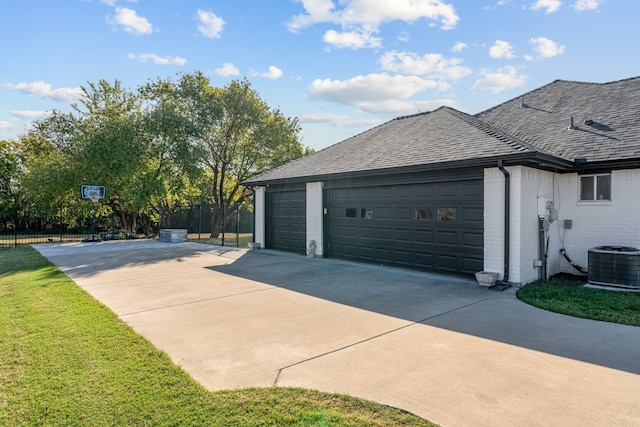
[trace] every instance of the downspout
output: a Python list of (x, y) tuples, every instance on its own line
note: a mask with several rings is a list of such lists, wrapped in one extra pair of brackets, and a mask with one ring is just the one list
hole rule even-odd
[(510, 235), (510, 225), (509, 227), (510, 219), (510, 173), (504, 168), (502, 160), (498, 160), (498, 167), (505, 177), (504, 190), (504, 264), (503, 283), (508, 283), (509, 279), (509, 257), (510, 249), (509, 245)]

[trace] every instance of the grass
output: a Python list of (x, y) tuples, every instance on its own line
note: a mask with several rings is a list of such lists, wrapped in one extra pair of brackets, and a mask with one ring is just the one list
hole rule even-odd
[(347, 396), (294, 388), (274, 387), (209, 392), (197, 383), (160, 351), (135, 332), (112, 312), (76, 285), (31, 247), (19, 247), (11, 250), (0, 250), (0, 425), (5, 426), (111, 426), (116, 425), (139, 426), (422, 426), (434, 426), (430, 422), (397, 409)]
[[(243, 248), (247, 248), (249, 243), (253, 241), (253, 233), (238, 233), (240, 234), (226, 232), (225, 235), (224, 246), (227, 246)], [(210, 238), (210, 233), (188, 233), (187, 239), (193, 242), (216, 245), (222, 245), (222, 240), (221, 236), (214, 238)]]
[(558, 277), (547, 282), (539, 281), (528, 284), (517, 291), (517, 298), (531, 305), (550, 311), (582, 318), (611, 322), (635, 326), (640, 326), (640, 293), (588, 288), (584, 287), (585, 282), (575, 278), (565, 277)]

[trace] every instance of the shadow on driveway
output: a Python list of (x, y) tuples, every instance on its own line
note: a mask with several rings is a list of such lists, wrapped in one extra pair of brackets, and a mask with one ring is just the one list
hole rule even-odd
[(633, 373), (640, 374), (640, 328), (636, 327), (577, 318), (550, 312), (533, 307), (518, 300), (514, 288), (501, 292), (494, 292), (478, 286), (474, 280), (329, 259), (311, 259), (297, 255), (263, 250), (247, 252), (231, 264), (207, 267), (218, 272), (264, 283), (341, 304), (381, 314), (546, 353)]

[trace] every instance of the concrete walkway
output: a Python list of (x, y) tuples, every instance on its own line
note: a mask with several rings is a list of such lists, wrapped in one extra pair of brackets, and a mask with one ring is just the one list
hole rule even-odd
[(568, 317), (536, 309), (518, 301), (513, 290), (492, 293), (469, 280), (327, 259), (316, 259), (270, 251), (247, 251), (187, 243), (173, 244), (149, 241), (33, 245), (83, 288), (106, 305), (210, 390), (257, 386), (296, 386), (348, 394), (398, 407), (446, 426), (640, 426), (640, 328)]

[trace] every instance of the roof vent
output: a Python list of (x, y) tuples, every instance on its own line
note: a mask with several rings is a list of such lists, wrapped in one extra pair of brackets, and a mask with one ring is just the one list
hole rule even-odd
[(521, 99), (520, 109), (521, 108), (525, 108), (528, 106), (525, 104), (525, 100), (524, 95)]
[(594, 123), (593, 120), (589, 119), (585, 119), (587, 120), (584, 120), (584, 124), (591, 126)]
[(574, 120), (572, 116), (570, 119), (570, 124), (568, 128), (566, 129), (568, 130), (572, 130), (576, 129), (574, 125)]

